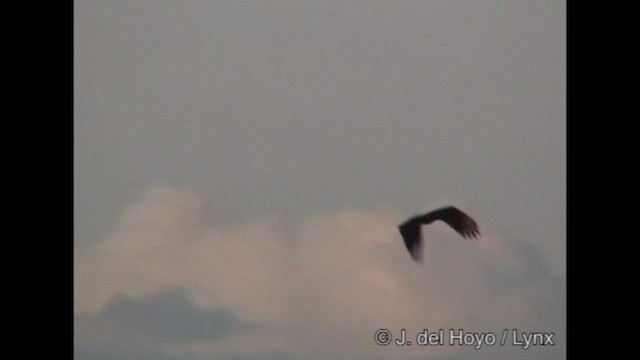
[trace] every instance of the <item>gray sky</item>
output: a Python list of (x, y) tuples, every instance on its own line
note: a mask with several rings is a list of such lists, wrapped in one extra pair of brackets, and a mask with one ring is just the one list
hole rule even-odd
[[(434, 349), (379, 347), (372, 342), (377, 328), (410, 329), (461, 327), (470, 331), (501, 331), (505, 328), (556, 333), (556, 346), (515, 352), (517, 357), (564, 359), (566, 223), (566, 6), (564, 1), (485, 0), (409, 1), (82, 1), (74, 2), (75, 282), (76, 338), (76, 356), (88, 359), (113, 357), (185, 359), (215, 357), (226, 359), (278, 358), (415, 359), (514, 358), (514, 347), (495, 347), (470, 353), (466, 348), (446, 346)], [(394, 226), (407, 217), (450, 202), (461, 207), (479, 222), (483, 238), (469, 244), (440, 224), (426, 229), (425, 264), (412, 263)], [(158, 308), (168, 309), (179, 319), (208, 319), (210, 323), (182, 320), (174, 331), (165, 330), (172, 317), (154, 317)]]

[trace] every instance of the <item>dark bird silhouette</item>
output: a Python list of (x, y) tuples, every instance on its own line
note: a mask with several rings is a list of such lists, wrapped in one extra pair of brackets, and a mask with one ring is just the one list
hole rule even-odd
[(433, 222), (437, 220), (441, 220), (447, 224), (466, 239), (471, 239), (476, 238), (480, 234), (477, 223), (473, 219), (463, 212), (452, 206), (441, 208), (425, 214), (413, 217), (398, 226), (400, 232), (404, 240), (406, 246), (414, 261), (418, 262), (422, 262), (422, 244), (421, 225), (425, 225)]

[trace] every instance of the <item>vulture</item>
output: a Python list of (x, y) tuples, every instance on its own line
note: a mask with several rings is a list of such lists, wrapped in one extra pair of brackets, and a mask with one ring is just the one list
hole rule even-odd
[(449, 206), (434, 210), (423, 215), (414, 216), (398, 226), (400, 232), (403, 238), (405, 244), (413, 260), (417, 262), (422, 262), (422, 244), (421, 225), (429, 224), (437, 220), (441, 220), (447, 224), (466, 239), (471, 239), (476, 238), (480, 234), (477, 223), (469, 216), (454, 206)]

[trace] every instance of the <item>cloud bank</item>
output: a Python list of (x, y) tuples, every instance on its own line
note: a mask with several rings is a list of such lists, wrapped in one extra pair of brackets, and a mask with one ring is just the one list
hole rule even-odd
[[(413, 264), (395, 228), (406, 213), (348, 210), (310, 217), (291, 225), (258, 219), (249, 223), (225, 227), (209, 215), (205, 202), (195, 194), (174, 187), (152, 187), (124, 212), (113, 235), (75, 257), (76, 355), (80, 358), (108, 358), (110, 354), (131, 354), (123, 357), (180, 359), (207, 358), (240, 359), (265, 358), (313, 359), (456, 358), (510, 358), (516, 350), (534, 358), (563, 359), (565, 346), (565, 279), (548, 272), (545, 259), (537, 245), (488, 233), (475, 242), (465, 242), (445, 225), (437, 224), (425, 228), (424, 264)], [(381, 328), (389, 329), (396, 337), (403, 328), (411, 337), (425, 329), (463, 329), (470, 332), (493, 332), (499, 335), (505, 328), (527, 332), (554, 332), (554, 346), (532, 348), (526, 351), (509, 346), (478, 350), (464, 346), (379, 346), (374, 343), (374, 332)]]

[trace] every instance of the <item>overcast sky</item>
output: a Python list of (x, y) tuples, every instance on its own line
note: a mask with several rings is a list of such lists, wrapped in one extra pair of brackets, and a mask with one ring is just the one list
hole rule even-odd
[[(74, 2), (75, 353), (78, 359), (134, 358), (139, 359), (437, 359), (441, 360), (530, 358), (565, 359), (566, 303), (566, 3), (558, 0), (272, 1), (83, 0)], [(555, 346), (486, 346), (478, 350), (462, 346), (377, 346), (373, 335), (380, 327), (390, 329), (395, 339), (403, 327), (411, 338), (424, 328), (495, 333), (499, 343), (503, 330), (554, 333)], [(412, 263), (395, 226), (409, 216), (446, 204), (458, 205), (478, 221), (483, 237), (468, 243), (441, 223), (425, 228), (424, 264)]]

